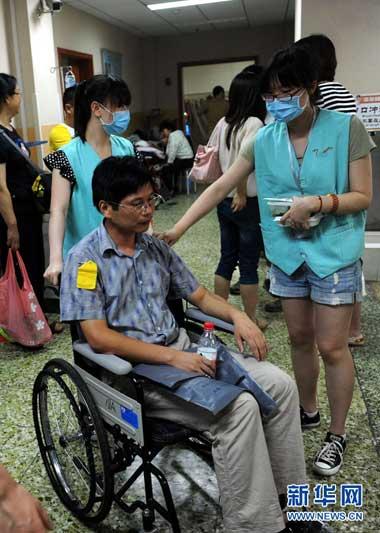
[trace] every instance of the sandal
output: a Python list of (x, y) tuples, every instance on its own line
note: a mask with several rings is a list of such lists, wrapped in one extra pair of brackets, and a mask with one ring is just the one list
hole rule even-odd
[(255, 318), (253, 321), (259, 328), (262, 332), (266, 330), (269, 324), (269, 323), (267, 320), (258, 318)]
[(353, 347), (360, 347), (365, 345), (365, 340), (363, 335), (361, 333), (360, 335), (348, 338), (348, 346)]
[(61, 322), (57, 320), (56, 320), (49, 324), (49, 326), (53, 334), (59, 334), (63, 332), (65, 328), (64, 324)]

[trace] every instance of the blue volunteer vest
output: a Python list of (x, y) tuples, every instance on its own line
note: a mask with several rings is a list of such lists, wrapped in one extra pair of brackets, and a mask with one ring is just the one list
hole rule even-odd
[[(305, 262), (319, 277), (323, 278), (357, 261), (363, 255), (364, 245), (365, 211), (347, 215), (326, 215), (316, 227), (311, 230), (311, 239), (297, 239), (290, 228), (282, 227), (273, 220), (270, 210), (264, 198), (271, 197), (287, 198), (302, 195), (293, 176), (290, 158), (292, 156), (294, 168), (299, 168), (293, 149), (289, 155), (287, 124), (277, 121), (259, 130), (256, 138), (254, 150), (257, 187), (261, 219), (261, 225), (267, 258), (274, 264), (290, 276)], [(349, 151), (350, 115), (321, 109), (317, 117), (309, 136), (309, 143), (305, 153), (300, 175), (300, 183), (304, 195), (325, 195), (329, 193), (341, 194), (349, 191)]]
[[(63, 249), (63, 258), (67, 256), (68, 251), (84, 237), (100, 225), (103, 218), (102, 214), (97, 210), (93, 204), (92, 197), (92, 181), (93, 173), (96, 167), (101, 161), (100, 157), (90, 144), (82, 141), (78, 136), (69, 143), (60, 149), (66, 154), (74, 173), (76, 181), (73, 190), (67, 215)], [(112, 156), (134, 156), (134, 149), (132, 143), (126, 139), (122, 137), (110, 135)]]

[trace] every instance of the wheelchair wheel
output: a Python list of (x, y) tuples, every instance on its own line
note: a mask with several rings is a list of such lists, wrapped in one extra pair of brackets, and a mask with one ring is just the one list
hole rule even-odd
[(110, 455), (106, 432), (94, 400), (85, 382), (78, 372), (68, 363), (60, 358), (49, 361), (38, 375), (33, 388), (33, 415), (36, 434), (42, 458), (54, 489), (64, 505), (80, 520), (88, 525), (95, 525), (104, 519), (108, 514), (112, 505), (114, 489), (114, 480), (110, 462)]

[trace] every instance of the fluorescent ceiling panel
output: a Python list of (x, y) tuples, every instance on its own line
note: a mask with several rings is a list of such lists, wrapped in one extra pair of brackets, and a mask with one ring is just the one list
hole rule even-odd
[(153, 11), (158, 10), (171, 9), (185, 7), (202, 5), (209, 4), (224, 2), (233, 1), (231, 0), (176, 0), (176, 1), (160, 3), (156, 4), (150, 4), (146, 6)]

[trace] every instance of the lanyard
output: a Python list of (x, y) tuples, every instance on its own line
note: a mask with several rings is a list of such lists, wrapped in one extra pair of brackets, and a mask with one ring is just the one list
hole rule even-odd
[[(294, 148), (290, 140), (289, 132), (287, 128), (287, 135), (288, 149), (289, 161), (292, 175), (297, 187), (300, 191), (302, 196), (304, 193), (301, 182), (301, 166), (298, 162), (296, 156)], [(317, 112), (315, 107), (313, 113), (313, 118), (311, 126), (309, 132), (309, 136), (314, 126), (317, 116)], [(308, 142), (304, 152), (304, 156), (308, 146)], [(297, 169), (294, 163), (296, 159), (297, 163)]]

